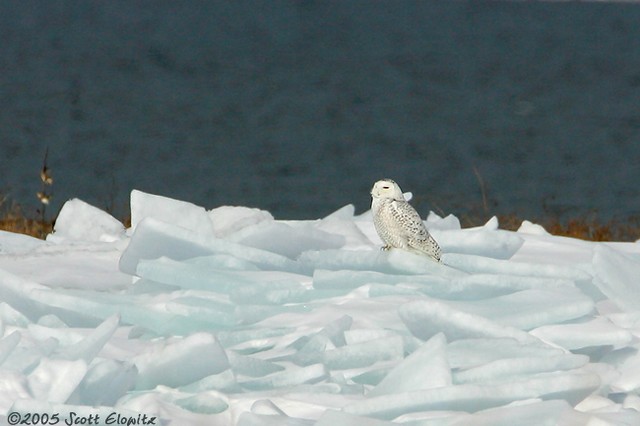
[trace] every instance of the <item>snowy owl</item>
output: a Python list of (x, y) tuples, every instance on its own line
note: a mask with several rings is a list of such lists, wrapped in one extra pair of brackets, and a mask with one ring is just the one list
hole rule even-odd
[(416, 210), (406, 201), (400, 188), (396, 182), (390, 179), (384, 179), (376, 182), (371, 190), (373, 219), (376, 230), (385, 245), (382, 249), (387, 250), (393, 247), (402, 249), (429, 256), (440, 263), (441, 250), (434, 238), (430, 235)]

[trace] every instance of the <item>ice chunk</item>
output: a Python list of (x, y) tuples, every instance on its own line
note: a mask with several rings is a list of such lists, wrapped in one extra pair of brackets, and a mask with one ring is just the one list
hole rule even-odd
[(403, 339), (399, 336), (391, 337), (373, 340), (356, 344), (344, 346), (326, 351), (323, 356), (323, 363), (330, 369), (347, 369), (368, 366), (380, 361), (395, 360), (402, 359), (404, 355)]
[(500, 324), (526, 330), (547, 324), (562, 322), (581, 317), (594, 312), (594, 302), (574, 287), (565, 286), (554, 289), (529, 289), (489, 299), (465, 302), (449, 302), (451, 306), (462, 311), (487, 318)]
[[(15, 401), (23, 399), (26, 400), (32, 398), (28, 388), (26, 377), (22, 373), (3, 368), (0, 371), (0, 413), (8, 413)], [(1, 422), (4, 416), (0, 415), (0, 420)]]
[(78, 199), (73, 199), (66, 202), (63, 206), (56, 219), (53, 234), (49, 235), (47, 241), (58, 242), (65, 240), (86, 241), (100, 241), (109, 242), (118, 240), (124, 237), (125, 233), (124, 225), (119, 221), (107, 213)]
[(572, 324), (555, 324), (542, 326), (531, 331), (530, 333), (544, 341), (551, 342), (569, 350), (573, 350), (597, 346), (611, 345), (615, 348), (621, 348), (626, 346), (632, 341), (633, 336), (629, 331), (614, 325), (607, 318), (599, 317), (587, 322)]
[(363, 417), (334, 410), (327, 410), (318, 420), (315, 424), (315, 426), (361, 426), (365, 425), (370, 426), (393, 426), (398, 424), (389, 422), (368, 417)]
[(447, 386), (452, 385), (451, 373), (446, 356), (446, 337), (440, 333), (435, 335), (390, 371), (378, 385), (367, 394), (368, 397), (425, 389)]
[(46, 242), (40, 239), (21, 234), (0, 230), (0, 254), (25, 254), (37, 249), (42, 246), (47, 244)]
[(205, 209), (188, 202), (173, 199), (162, 196), (149, 194), (138, 190), (133, 190), (130, 195), (131, 221), (132, 230), (136, 228), (140, 222), (147, 218), (154, 218), (162, 222), (188, 229), (204, 236), (214, 237), (214, 233), (211, 221)]
[(331, 234), (318, 229), (309, 224), (297, 225), (293, 226), (280, 222), (271, 221), (245, 228), (229, 237), (229, 240), (244, 245), (280, 254), (289, 258), (294, 259), (298, 257), (302, 252), (310, 250), (323, 250), (343, 247), (345, 243), (345, 238), (340, 235)]
[(391, 420), (401, 415), (413, 412), (436, 410), (450, 410), (474, 412), (484, 409), (501, 406), (514, 401), (536, 398), (547, 399), (565, 399), (571, 404), (575, 404), (594, 391), (600, 386), (600, 380), (597, 375), (584, 372), (561, 372), (541, 375), (524, 380), (495, 385), (478, 386), (474, 385), (457, 385), (417, 391), (378, 396), (346, 405), (343, 411), (353, 414)]
[(85, 376), (67, 402), (73, 404), (99, 406), (114, 406), (121, 397), (127, 392), (134, 388), (138, 371), (132, 363), (107, 359), (98, 361), (91, 364)]
[(209, 211), (208, 215), (211, 221), (215, 235), (220, 238), (224, 238), (237, 232), (247, 227), (261, 223), (270, 222), (274, 220), (273, 216), (269, 212), (255, 208), (251, 208), (239, 206), (220, 206)]
[(458, 276), (462, 273), (434, 261), (429, 258), (398, 249), (387, 251), (374, 250), (362, 251), (340, 250), (308, 251), (300, 254), (299, 261), (311, 270), (322, 269), (335, 271), (340, 270), (348, 270), (371, 271), (394, 274), (433, 274), (443, 276)]
[(522, 233), (526, 234), (544, 236), (550, 236), (551, 234), (546, 231), (541, 225), (535, 224), (525, 219), (521, 224), (517, 231), (518, 233)]
[(605, 295), (616, 303), (621, 309), (629, 311), (636, 311), (640, 310), (640, 293), (638, 290), (638, 277), (640, 277), (640, 262), (635, 258), (629, 256), (604, 245), (597, 245), (594, 250), (593, 263), (596, 278), (594, 282)]
[(454, 383), (458, 384), (471, 383), (481, 384), (494, 383), (501, 381), (512, 381), (518, 377), (524, 377), (539, 373), (576, 369), (583, 366), (589, 362), (589, 358), (584, 355), (561, 354), (556, 356), (505, 358), (496, 360), (489, 363), (463, 370), (454, 372)]
[(493, 408), (474, 413), (472, 417), (461, 419), (447, 423), (447, 426), (466, 426), (470, 424), (478, 426), (549, 425), (562, 425), (566, 426), (577, 425), (590, 425), (594, 426), (598, 424), (597, 422), (591, 423), (588, 415), (575, 411), (566, 401), (556, 400), (545, 401), (531, 400), (533, 401), (507, 405), (503, 407)]
[(514, 339), (508, 338), (481, 338), (479, 339), (463, 339), (449, 343), (447, 350), (449, 363), (452, 369), (465, 369), (481, 365), (488, 364), (494, 361), (509, 358), (544, 357), (554, 357), (562, 355), (566, 353), (564, 350), (546, 345), (541, 342), (533, 342), (533, 344), (524, 344)]
[(591, 280), (591, 275), (580, 268), (568, 266), (544, 263), (522, 262), (516, 262), (479, 256), (453, 253), (448, 254), (443, 255), (443, 262), (452, 267), (470, 273), (484, 273), (498, 275), (506, 275), (536, 277), (552, 278), (578, 281)]
[(520, 236), (513, 232), (501, 230), (486, 230), (488, 229), (472, 230), (468, 229), (459, 231), (443, 231), (433, 230), (432, 234), (442, 248), (443, 253), (450, 253), (474, 255), (498, 259), (509, 259), (520, 249), (524, 242)]
[(350, 209), (346, 210), (342, 213), (344, 208), (328, 216), (314, 224), (319, 230), (335, 235), (340, 236), (345, 240), (342, 248), (352, 250), (370, 249), (372, 243), (353, 220), (353, 206), (349, 205)]
[(108, 318), (81, 341), (73, 345), (68, 346), (58, 355), (62, 358), (72, 360), (83, 359), (86, 363), (90, 363), (97, 354), (101, 351), (103, 347), (113, 334), (119, 325), (119, 315), (115, 315)]
[[(433, 292), (437, 294), (441, 294), (449, 292), (452, 286), (450, 279), (445, 276), (429, 275), (409, 275), (387, 274), (379, 272), (366, 271), (338, 270), (334, 271), (321, 269), (315, 269), (313, 275), (313, 286), (317, 289), (342, 289), (345, 293), (351, 290), (362, 286), (366, 284), (376, 283), (396, 285), (401, 284), (411, 285), (411, 288), (419, 289), (429, 293)], [(451, 275), (459, 276), (464, 274), (447, 271)]]
[(240, 382), (239, 383), (243, 388), (256, 391), (261, 390), (272, 389), (295, 386), (307, 383), (315, 383), (327, 378), (328, 374), (324, 365), (320, 364), (315, 364), (305, 367), (289, 368), (284, 371), (278, 372), (254, 379)]
[(483, 274), (479, 273), (454, 278), (442, 285), (434, 286), (435, 285), (425, 286), (421, 291), (430, 296), (444, 299), (459, 300), (477, 300), (500, 296), (516, 292), (520, 290), (533, 289), (551, 289), (565, 287), (574, 287), (574, 283), (570, 280), (551, 278), (517, 276), (513, 275)]
[(193, 231), (164, 223), (151, 218), (147, 218), (138, 224), (129, 244), (125, 250), (120, 260), (120, 270), (131, 275), (135, 275), (137, 266), (140, 261), (165, 257), (178, 261), (215, 254), (225, 254), (249, 262), (262, 269), (275, 270), (282, 270), (292, 272), (298, 272), (302, 269), (297, 263), (283, 256), (277, 254), (200, 234)]
[(411, 332), (417, 337), (426, 340), (442, 330), (449, 341), (465, 338), (484, 337), (491, 338), (506, 337), (513, 338), (522, 343), (535, 342), (535, 338), (516, 328), (502, 325), (481, 316), (458, 310), (444, 302), (433, 299), (427, 299), (404, 304), (399, 309), (400, 316)]
[(430, 211), (425, 221), (425, 224), (429, 230), (461, 230), (461, 225), (459, 220), (455, 215), (450, 214), (443, 218), (432, 211)]
[(224, 350), (212, 334), (205, 333), (197, 333), (148, 353), (136, 357), (134, 361), (139, 371), (136, 386), (136, 390), (151, 389), (158, 385), (177, 386), (185, 385), (196, 381), (206, 376), (219, 373), (228, 368), (229, 363)]
[(18, 331), (14, 331), (9, 334), (1, 339), (0, 340), (0, 365), (2, 365), (7, 358), (12, 354), (14, 350), (17, 346), (21, 339), (21, 333)]
[(85, 375), (87, 371), (87, 366), (85, 362), (81, 360), (74, 361), (62, 360), (55, 360), (47, 358), (42, 358), (34, 371), (29, 374), (28, 379), (28, 386), (31, 393), (35, 399), (57, 403), (64, 403), (70, 397)]
[(285, 370), (283, 366), (264, 360), (252, 357), (236, 354), (231, 351), (228, 355), (229, 362), (234, 373), (238, 375), (243, 375), (251, 377), (259, 377)]

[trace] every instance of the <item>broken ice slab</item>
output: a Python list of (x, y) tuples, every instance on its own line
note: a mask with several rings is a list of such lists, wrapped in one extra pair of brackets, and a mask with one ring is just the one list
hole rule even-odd
[(134, 388), (138, 371), (134, 365), (128, 362), (112, 360), (107, 359), (96, 361), (90, 365), (86, 374), (66, 403), (72, 404), (98, 406), (114, 406), (121, 397)]
[(551, 342), (569, 350), (575, 350), (588, 347), (605, 346), (611, 345), (614, 348), (621, 348), (627, 346), (633, 339), (633, 335), (630, 331), (615, 325), (606, 318), (602, 317), (598, 317), (590, 321), (571, 324), (555, 324), (545, 325), (530, 331), (531, 334), (545, 341)]
[(499, 407), (514, 402), (533, 398), (548, 399), (564, 399), (573, 406), (600, 387), (600, 378), (594, 373), (572, 371), (552, 373), (521, 380), (495, 385), (488, 384), (483, 386), (471, 385), (456, 385), (416, 391), (377, 396), (352, 403), (344, 407), (344, 411), (352, 414), (390, 420), (402, 415), (413, 412), (437, 410), (450, 410), (472, 412), (494, 407)]
[(398, 360), (404, 358), (404, 343), (401, 336), (392, 336), (390, 337), (373, 340), (351, 345), (348, 345), (325, 351), (322, 357), (324, 363), (330, 370), (347, 369), (369, 366), (381, 361)]
[(591, 275), (583, 270), (576, 267), (543, 263), (518, 262), (500, 259), (495, 259), (478, 255), (451, 253), (444, 253), (442, 262), (458, 270), (473, 274), (482, 273), (501, 275), (506, 275), (563, 279), (573, 281), (591, 281)]
[(191, 203), (162, 196), (150, 194), (137, 190), (133, 190), (130, 195), (131, 219), (131, 225), (134, 230), (145, 218), (152, 218), (166, 223), (188, 229), (204, 236), (210, 237), (214, 236), (213, 227), (212, 223), (207, 212), (204, 208)]
[(593, 267), (595, 274), (594, 284), (610, 299), (623, 310), (631, 312), (636, 311), (640, 311), (640, 293), (638, 290), (638, 277), (640, 277), (640, 262), (638, 262), (638, 258), (625, 254), (605, 245), (598, 245), (594, 248), (593, 263)]
[[(85, 327), (90, 327), (99, 324), (102, 319), (116, 314), (120, 315), (122, 323), (142, 326), (159, 334), (182, 335), (201, 330), (209, 330), (213, 328), (222, 328), (236, 325), (238, 321), (230, 305), (229, 311), (217, 308), (221, 305), (208, 301), (196, 301), (187, 297), (156, 301), (151, 298), (126, 294), (99, 293), (87, 291), (73, 290), (41, 291), (37, 290), (31, 293), (31, 298), (49, 306), (49, 310), (59, 311), (58, 315), (71, 325)], [(198, 306), (198, 302), (206, 303), (206, 306)], [(91, 316), (91, 320), (85, 319)]]
[(251, 263), (260, 269), (299, 272), (303, 269), (298, 263), (281, 255), (201, 234), (194, 231), (165, 223), (150, 217), (141, 221), (136, 228), (127, 247), (120, 258), (120, 271), (135, 276), (137, 267), (141, 260), (157, 259), (164, 256), (177, 261), (216, 254), (224, 254)]
[(441, 333), (435, 335), (415, 351), (395, 366), (382, 380), (377, 386), (367, 393), (368, 397), (441, 387), (452, 385), (451, 373), (446, 354), (446, 337)]
[(371, 271), (389, 274), (430, 274), (444, 277), (459, 276), (464, 273), (434, 261), (428, 257), (415, 254), (399, 249), (393, 249), (388, 251), (374, 250), (335, 250), (307, 251), (301, 254), (297, 260), (309, 270), (321, 269), (335, 271), (343, 270), (366, 271)]
[(11, 355), (18, 344), (21, 340), (22, 336), (20, 332), (16, 330), (5, 336), (0, 340), (0, 367), (8, 357)]
[(506, 358), (500, 359), (481, 365), (462, 370), (455, 371), (453, 375), (453, 382), (456, 384), (493, 384), (506, 381), (512, 381), (518, 378), (523, 378), (540, 373), (545, 373), (557, 371), (564, 371), (576, 369), (586, 365), (589, 361), (589, 357), (582, 355), (576, 355), (568, 353), (553, 356), (537, 357), (528, 357)]
[(474, 338), (470, 339), (462, 339), (449, 343), (447, 347), (447, 352), (449, 364), (452, 369), (466, 369), (490, 363), (497, 360), (509, 358), (546, 357), (553, 357), (566, 354), (565, 350), (547, 345), (539, 341), (534, 342), (530, 344), (519, 342), (515, 339), (509, 338)]
[(473, 301), (447, 301), (446, 303), (454, 309), (484, 317), (500, 324), (526, 330), (548, 324), (559, 323), (582, 317), (594, 312), (594, 302), (575, 287), (566, 286), (553, 289), (529, 289), (493, 298)]
[(520, 249), (524, 242), (523, 238), (513, 232), (501, 230), (493, 230), (483, 228), (479, 229), (468, 229), (449, 231), (438, 231), (434, 230), (433, 234), (442, 249), (443, 253), (449, 253), (473, 255), (479, 255), (485, 257), (499, 259), (509, 259)]
[(332, 410), (328, 410), (316, 421), (315, 426), (364, 426), (362, 425), (371, 426), (395, 426), (398, 424), (369, 417), (364, 417), (355, 415), (340, 411)]
[(229, 240), (249, 247), (253, 247), (282, 255), (292, 259), (297, 258), (302, 252), (310, 250), (340, 249), (346, 242), (345, 237), (323, 231), (308, 222), (294, 222), (288, 224), (277, 221), (269, 221), (245, 228), (230, 236)]
[(328, 377), (328, 373), (324, 365), (320, 364), (313, 364), (313, 365), (302, 367), (290, 367), (283, 371), (270, 374), (259, 378), (238, 382), (244, 389), (253, 391), (273, 389), (288, 387), (304, 384), (320, 382)]
[(401, 318), (412, 334), (421, 339), (427, 340), (439, 332), (443, 332), (449, 341), (467, 338), (475, 338), (479, 337), (492, 338), (506, 337), (515, 339), (522, 343), (528, 343), (537, 342), (536, 338), (517, 328), (503, 325), (481, 316), (459, 310), (442, 301), (431, 299), (426, 299), (407, 303), (397, 308)]
[(313, 287), (317, 289), (342, 289), (345, 294), (350, 291), (361, 286), (374, 283), (383, 284), (396, 285), (405, 283), (413, 285), (417, 288), (434, 288), (444, 292), (450, 284), (450, 279), (435, 275), (410, 275), (388, 274), (370, 271), (342, 270), (335, 270), (315, 269), (313, 275)]
[(74, 344), (67, 346), (60, 350), (58, 356), (64, 359), (73, 360), (81, 359), (89, 363), (96, 357), (106, 343), (111, 337), (118, 327), (120, 319), (118, 315), (112, 315), (80, 341)]
[(125, 237), (125, 230), (123, 224), (115, 218), (106, 212), (78, 199), (73, 199), (66, 202), (62, 207), (56, 218), (54, 228), (54, 232), (47, 237), (47, 240), (56, 243), (66, 240), (89, 242), (87, 241), (96, 241), (109, 242), (118, 240)]
[(268, 361), (253, 357), (237, 354), (231, 351), (227, 354), (232, 371), (237, 375), (242, 375), (252, 377), (261, 377), (284, 370), (286, 368), (281, 365)]
[(178, 339), (173, 342), (151, 350), (134, 358), (134, 362), (139, 372), (136, 383), (136, 390), (151, 389), (158, 385), (165, 385), (174, 387), (186, 385), (208, 376), (222, 372), (230, 366), (225, 352), (214, 336), (208, 333), (197, 333), (182, 339)]
[(34, 399), (56, 403), (65, 403), (75, 390), (84, 377), (87, 371), (87, 364), (81, 360), (72, 361), (46, 358), (42, 358), (35, 369), (28, 375), (27, 380), (30, 391)]

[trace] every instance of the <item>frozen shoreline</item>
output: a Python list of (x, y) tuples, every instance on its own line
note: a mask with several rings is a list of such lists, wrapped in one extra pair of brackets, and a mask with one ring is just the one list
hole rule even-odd
[(528, 421), (570, 426), (595, 421), (605, 424), (633, 424), (640, 421), (638, 367), (640, 247), (639, 243), (596, 243), (548, 235), (540, 226), (526, 222), (518, 232), (498, 230), (495, 218), (480, 228), (460, 229), (457, 218), (430, 215), (426, 223), (444, 250), (444, 265), (403, 251), (382, 252), (369, 213), (355, 216), (353, 206), (346, 206), (320, 220), (278, 221), (269, 212), (230, 205), (210, 210), (189, 203), (134, 191), (131, 196), (132, 228), (127, 230), (110, 215), (77, 199), (65, 203), (54, 233), (45, 241), (0, 231), (0, 418), (13, 419), (35, 413), (90, 419), (154, 417), (168, 425), (222, 424), (257, 425), (288, 424), (483, 424), (522, 424)]

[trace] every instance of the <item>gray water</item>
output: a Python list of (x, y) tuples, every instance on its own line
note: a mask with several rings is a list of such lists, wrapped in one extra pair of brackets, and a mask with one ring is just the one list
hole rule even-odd
[(278, 218), (318, 218), (350, 202), (360, 211), (368, 209), (370, 185), (381, 177), (392, 177), (413, 194), (420, 213), (489, 214), (515, 212), (529, 218), (594, 214), (604, 218), (640, 215), (640, 5), (622, 3), (438, 1), (257, 1), (223, 2), (177, 1), (40, 1), (0, 2), (0, 170), (0, 190), (30, 211), (38, 208), (39, 172), (47, 146), (55, 200), (49, 211), (54, 213), (66, 199), (77, 197), (119, 215), (126, 215), (129, 191), (134, 188), (197, 203), (208, 208), (226, 204), (253, 206), (269, 210)]

